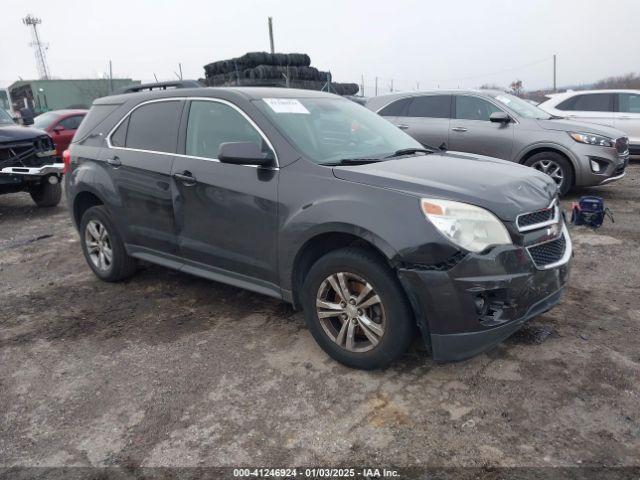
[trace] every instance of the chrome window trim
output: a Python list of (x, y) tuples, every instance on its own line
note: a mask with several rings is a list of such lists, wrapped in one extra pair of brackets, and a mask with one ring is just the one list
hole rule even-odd
[[(572, 243), (565, 223), (563, 222), (561, 233), (557, 238), (532, 245), (526, 247), (527, 253), (536, 269), (541, 270), (547, 270), (552, 269), (565, 264), (570, 260), (572, 253)], [(546, 265), (540, 266), (537, 265), (531, 254), (530, 249), (531, 248), (555, 241), (562, 237), (566, 238), (565, 239), (565, 251), (561, 259), (555, 262)]]
[(277, 153), (271, 142), (260, 128), (244, 111), (234, 104), (226, 100), (217, 98), (205, 97), (172, 97), (170, 98), (165, 98), (148, 100), (140, 103), (131, 108), (116, 124), (109, 132), (106, 137), (106, 142), (109, 149), (121, 150), (172, 156), (184, 158), (189, 158), (220, 163), (220, 159), (181, 154), (126, 147), (114, 146), (111, 142), (111, 138), (114, 133), (120, 126), (135, 110), (144, 105), (154, 103), (176, 101), (207, 101), (219, 103), (226, 105), (232, 108), (242, 115), (249, 123), (260, 135), (267, 144), (274, 154), (275, 167), (265, 167), (257, 165), (239, 165), (247, 167), (279, 170), (279, 162)]
[(560, 215), (560, 211), (559, 207), (557, 203), (557, 199), (554, 199), (547, 208), (541, 210), (546, 210), (554, 208), (554, 215), (552, 219), (542, 222), (522, 227), (519, 226), (519, 217), (527, 215), (538, 212), (536, 211), (523, 213), (518, 215), (515, 222), (517, 230), (522, 233), (534, 230), (558, 223)]

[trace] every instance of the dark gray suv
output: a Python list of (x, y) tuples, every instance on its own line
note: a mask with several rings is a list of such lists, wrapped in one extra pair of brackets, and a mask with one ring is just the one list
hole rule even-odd
[(546, 174), (501, 160), (429, 150), (373, 112), (344, 98), (314, 91), (265, 88), (188, 88), (105, 97), (96, 101), (73, 140), (65, 182), (67, 198), (87, 262), (98, 278), (113, 282), (132, 275), (140, 259), (282, 299), (304, 310), (310, 332), (329, 355), (348, 366), (367, 369), (383, 367), (402, 354), (419, 331), (436, 361), (461, 360), (499, 343), (532, 317), (552, 308), (560, 299), (567, 280), (572, 247), (557, 200), (557, 186)]
[(629, 155), (629, 138), (621, 131), (605, 126), (566, 120), (552, 115), (518, 97), (499, 91), (484, 90), (474, 91), (454, 90), (392, 94), (369, 99), (366, 105), (424, 144), (456, 151), (471, 153), (509, 160), (535, 168), (550, 176), (558, 185), (562, 195), (575, 186), (590, 186), (606, 184), (624, 177)]

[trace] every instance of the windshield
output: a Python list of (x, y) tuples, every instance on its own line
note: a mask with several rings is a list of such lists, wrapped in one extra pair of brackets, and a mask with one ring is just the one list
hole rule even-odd
[(504, 93), (506, 94), (498, 94), (495, 99), (502, 103), (515, 113), (525, 118), (537, 119), (544, 120), (552, 118), (548, 113), (536, 106), (513, 95)]
[(42, 114), (35, 117), (33, 127), (40, 129), (46, 129), (53, 123), (61, 117), (59, 115), (53, 112), (47, 112)]
[(258, 108), (271, 119), (276, 126), (304, 155), (318, 164), (329, 164), (344, 159), (371, 158), (381, 159), (401, 149), (421, 149), (422, 145), (389, 122), (366, 108), (351, 101), (339, 98), (266, 98), (254, 102)]
[(5, 110), (2, 108), (0, 108), (0, 124), (12, 124), (14, 123), (13, 119), (9, 113)]

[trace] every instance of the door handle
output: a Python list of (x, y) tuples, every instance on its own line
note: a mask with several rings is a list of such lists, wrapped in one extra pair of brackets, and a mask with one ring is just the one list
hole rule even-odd
[(467, 132), (468, 129), (464, 127), (453, 127), (452, 130), (456, 132)]
[(403, 130), (405, 130), (409, 129), (409, 126), (405, 124), (396, 124), (397, 127)]
[(189, 171), (185, 171), (181, 173), (174, 173), (172, 176), (176, 179), (180, 181), (186, 186), (192, 186), (196, 184), (197, 182), (195, 177)]
[(119, 158), (120, 157), (115, 156), (111, 158), (107, 158), (106, 163), (109, 165), (115, 168), (121, 167), (122, 163)]

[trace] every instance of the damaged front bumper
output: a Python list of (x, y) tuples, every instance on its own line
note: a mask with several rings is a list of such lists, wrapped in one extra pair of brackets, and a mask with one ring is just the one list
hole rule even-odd
[[(398, 275), (408, 295), (418, 319), (425, 341), (435, 361), (441, 362), (462, 360), (480, 353), (498, 344), (517, 330), (528, 320), (550, 309), (561, 300), (570, 271), (570, 259), (572, 255), (571, 241), (565, 226), (559, 236), (546, 244), (541, 252), (539, 245), (520, 246), (514, 245), (497, 247), (485, 254), (468, 253), (449, 269), (432, 269), (416, 266), (398, 269)], [(557, 252), (558, 256), (547, 264), (541, 264), (540, 259), (545, 257), (560, 240), (564, 241), (563, 252)]]

